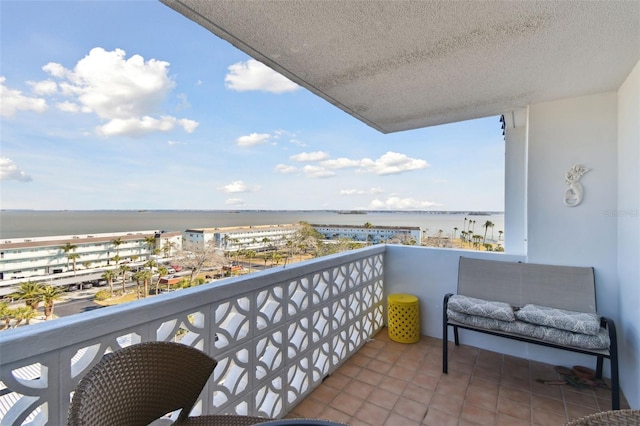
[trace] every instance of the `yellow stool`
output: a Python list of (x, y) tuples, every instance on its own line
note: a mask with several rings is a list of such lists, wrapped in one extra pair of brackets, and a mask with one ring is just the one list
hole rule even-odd
[(388, 335), (391, 340), (402, 343), (414, 343), (420, 341), (420, 326), (418, 297), (408, 294), (392, 294), (388, 296)]

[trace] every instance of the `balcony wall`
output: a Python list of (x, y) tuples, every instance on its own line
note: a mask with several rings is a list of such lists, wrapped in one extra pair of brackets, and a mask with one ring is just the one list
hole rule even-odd
[[(397, 245), (380, 245), (231, 279), (140, 301), (6, 332), (0, 333), (0, 378), (9, 388), (25, 395), (2, 420), (0, 424), (19, 424), (37, 407), (47, 401), (48, 407), (34, 423), (63, 424), (68, 404), (68, 396), (86, 370), (106, 351), (139, 341), (180, 339), (185, 343), (203, 349), (220, 361), (206, 392), (209, 397), (198, 408), (204, 412), (246, 413), (277, 417), (286, 413), (307, 395), (383, 326), (387, 295), (398, 292), (415, 294), (420, 300), (421, 333), (439, 339), (442, 335), (442, 303), (444, 294), (456, 291), (459, 256), (510, 261), (526, 260), (523, 256), (500, 253), (436, 249)], [(555, 365), (592, 365), (591, 357), (461, 330), (460, 337), (463, 344)], [(41, 380), (22, 381), (11, 377), (11, 371), (34, 364), (43, 366)]]
[(383, 292), (385, 246), (375, 246), (344, 254), (317, 259), (291, 266), (277, 268), (118, 306), (102, 309), (0, 333), (0, 379), (7, 388), (1, 398), (10, 405), (0, 421), (0, 425), (18, 425), (23, 423), (56, 425), (65, 423), (71, 393), (81, 378), (105, 353), (136, 342), (155, 340), (177, 340), (205, 351), (218, 360), (218, 365), (195, 411), (260, 415), (270, 417), (282, 417), (383, 327)]

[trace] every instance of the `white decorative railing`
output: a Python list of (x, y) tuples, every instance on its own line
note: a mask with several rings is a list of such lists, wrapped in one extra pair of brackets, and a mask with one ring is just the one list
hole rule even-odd
[(0, 425), (41, 424), (57, 425), (65, 423), (71, 394), (82, 376), (106, 353), (136, 342), (156, 340), (177, 340), (205, 351), (217, 360), (218, 364), (195, 411), (205, 413), (248, 414), (277, 418), (283, 416), (383, 327), (383, 284), (384, 246), (375, 246), (343, 254), (326, 257), (283, 268), (278, 268), (129, 303), (0, 333), (0, 379), (6, 387), (2, 397), (6, 406)]

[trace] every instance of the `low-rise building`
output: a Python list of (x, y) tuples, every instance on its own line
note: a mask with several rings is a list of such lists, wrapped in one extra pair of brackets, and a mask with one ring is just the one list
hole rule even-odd
[(269, 225), (247, 226), (216, 228), (207, 228), (187, 229), (183, 234), (183, 246), (185, 250), (192, 250), (196, 248), (203, 248), (208, 244), (214, 244), (216, 248), (226, 252), (230, 251), (247, 250), (262, 251), (274, 248), (279, 248), (285, 246), (288, 240), (293, 239), (301, 228), (301, 225), (295, 224), (279, 224), (277, 225)]
[(417, 245), (421, 245), (422, 231), (420, 227), (377, 226), (351, 225), (324, 225), (312, 224), (311, 226), (329, 240), (345, 239), (362, 242), (375, 244), (384, 243), (409, 243)]
[(154, 255), (161, 257), (172, 257), (182, 246), (182, 232), (147, 231), (104, 233), (88, 235), (72, 235), (6, 239), (0, 242), (0, 286), (10, 286), (27, 279), (39, 281), (78, 276), (82, 277), (113, 266), (117, 259), (118, 263), (128, 263), (147, 259)]

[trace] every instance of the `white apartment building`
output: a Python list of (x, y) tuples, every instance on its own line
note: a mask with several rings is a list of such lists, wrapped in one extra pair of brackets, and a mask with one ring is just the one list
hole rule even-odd
[(183, 247), (187, 250), (191, 250), (195, 248), (202, 248), (209, 244), (213, 244), (219, 249), (225, 251), (237, 251), (242, 249), (258, 251), (263, 251), (273, 247), (279, 248), (285, 246), (287, 241), (295, 237), (295, 236), (302, 227), (297, 224), (279, 224), (277, 225), (267, 225), (213, 228), (209, 228), (187, 229), (183, 234)]
[[(8, 285), (21, 280), (55, 275), (57, 277), (72, 276), (78, 274), (84, 274), (113, 265), (115, 256), (119, 256), (121, 262), (130, 262), (137, 259), (143, 260), (152, 255), (157, 248), (159, 256), (170, 257), (181, 248), (182, 232), (162, 232), (150, 230), (146, 231), (107, 233), (88, 235), (73, 235), (7, 239), (0, 242), (0, 282)], [(150, 245), (146, 239), (150, 237), (154, 237), (154, 244)]]
[(415, 245), (421, 245), (422, 233), (422, 229), (418, 227), (375, 226), (367, 227), (359, 225), (324, 225), (310, 224), (315, 230), (325, 236), (327, 240), (345, 239), (375, 244), (384, 243), (400, 243), (410, 241), (415, 241)]

